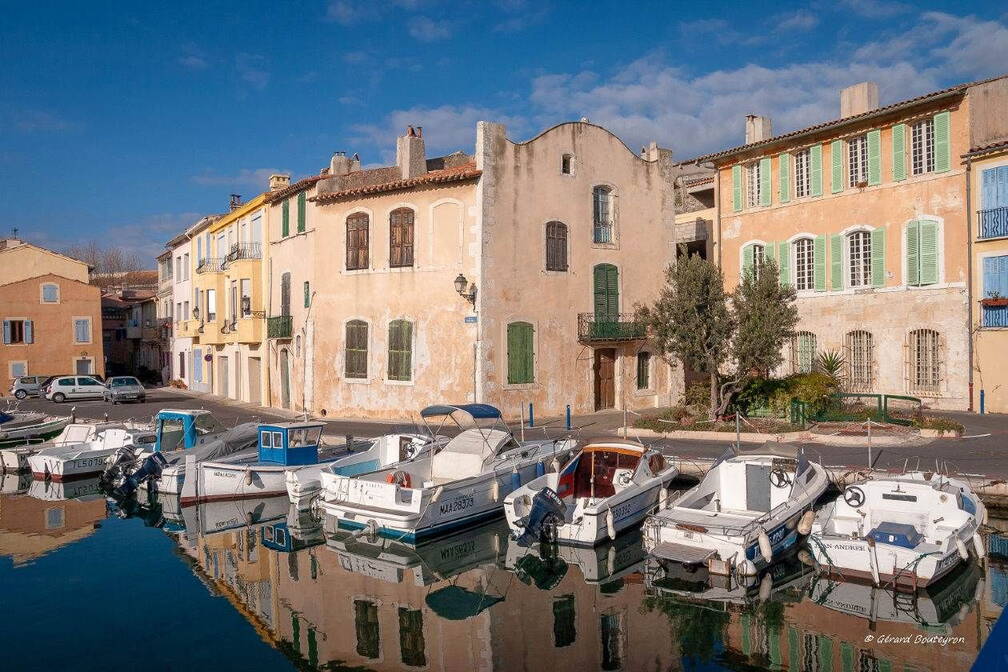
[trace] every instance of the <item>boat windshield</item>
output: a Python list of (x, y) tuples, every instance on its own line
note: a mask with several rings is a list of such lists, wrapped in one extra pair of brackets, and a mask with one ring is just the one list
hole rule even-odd
[(614, 495), (621, 478), (632, 475), (640, 460), (640, 454), (619, 450), (594, 449), (581, 455), (573, 475), (573, 489), (571, 493), (574, 498), (591, 497), (608, 497)]
[(184, 446), (184, 424), (182, 418), (164, 418), (160, 420), (159, 435), (159, 444), (161, 452), (166, 452), (179, 449)]
[(289, 448), (320, 445), (319, 444), (322, 427), (314, 428), (308, 428), (297, 428), (289, 430)]
[(217, 420), (210, 413), (205, 413), (196, 416), (195, 421), (195, 429), (197, 434), (202, 436), (222, 432), (221, 428)]

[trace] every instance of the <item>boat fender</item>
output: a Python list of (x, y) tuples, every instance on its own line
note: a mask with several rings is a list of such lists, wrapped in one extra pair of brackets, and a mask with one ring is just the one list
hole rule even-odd
[(411, 488), (412, 485), (410, 473), (402, 470), (396, 470), (396, 471), (388, 473), (386, 477), (386, 482), (392, 484), (405, 488)]
[(814, 567), (816, 563), (811, 553), (806, 549), (801, 549), (797, 555), (798, 560), (803, 564), (810, 567)]
[(558, 457), (554, 456), (553, 461), (552, 459), (550, 468), (553, 473), (559, 473), (560, 469), (561, 469), (561, 465), (560, 461)]
[(738, 565), (739, 573), (743, 576), (755, 576), (757, 572), (755, 564), (750, 560), (747, 559)]
[(496, 502), (499, 501), (500, 493), (500, 488), (499, 481), (495, 478), (492, 483), (491, 488), (491, 495), (492, 501)]
[(668, 491), (666, 487), (661, 487), (659, 493), (659, 509), (663, 510), (667, 508), (668, 498)]
[(441, 496), (444, 490), (443, 486), (439, 486), (434, 492), (431, 498), (431, 504), (436, 503)]
[(974, 533), (973, 538), (973, 543), (978, 559), (984, 559), (986, 552), (983, 541), (979, 533)]
[(988, 521), (988, 513), (986, 507), (984, 507), (980, 521), (981, 525), (987, 525)]
[(960, 557), (965, 561), (969, 561), (969, 556), (968, 551), (964, 543), (961, 539), (957, 538), (956, 540), (956, 544)]
[(803, 515), (798, 523), (797, 530), (802, 536), (806, 536), (810, 533), (815, 517), (815, 512), (812, 510), (808, 510)]
[(758, 596), (760, 602), (765, 602), (770, 599), (773, 582), (770, 572), (764, 574), (760, 583)]
[(247, 485), (252, 485), (253, 481), (253, 477), (252, 472), (250, 469), (246, 469), (245, 474), (245, 478), (244, 478), (246, 486)]
[(521, 477), (516, 467), (513, 468), (511, 475), (511, 490), (513, 491), (519, 489), (521, 486)]
[(537, 478), (543, 476), (545, 473), (545, 466), (544, 462), (540, 460), (536, 463), (535, 472)]
[(773, 553), (770, 541), (766, 531), (761, 527), (758, 534), (758, 541), (760, 552), (763, 558), (767, 563), (771, 563), (773, 559)]
[(616, 531), (613, 511), (611, 508), (607, 510), (606, 519), (607, 532), (610, 539), (613, 540), (616, 538)]

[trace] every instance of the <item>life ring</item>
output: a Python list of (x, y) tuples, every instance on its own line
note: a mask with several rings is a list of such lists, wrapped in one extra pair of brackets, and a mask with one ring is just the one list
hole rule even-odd
[(409, 473), (401, 470), (399, 470), (388, 473), (386, 477), (386, 482), (390, 484), (394, 484), (401, 487), (407, 488), (411, 488), (411, 477)]
[(773, 469), (769, 475), (769, 479), (772, 485), (777, 488), (783, 488), (792, 484), (792, 481), (788, 473), (780, 469)]
[(856, 486), (851, 486), (844, 490), (843, 499), (851, 508), (856, 508), (862, 505), (865, 501), (865, 495), (862, 489)]

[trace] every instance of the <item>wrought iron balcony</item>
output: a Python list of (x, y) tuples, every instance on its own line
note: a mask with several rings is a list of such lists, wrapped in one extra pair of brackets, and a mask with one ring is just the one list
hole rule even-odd
[(598, 316), (594, 313), (579, 313), (578, 318), (578, 340), (582, 342), (625, 341), (639, 340), (646, 338), (646, 325), (635, 320), (633, 314), (603, 315)]
[(196, 273), (200, 274), (205, 273), (211, 273), (223, 271), (224, 260), (223, 258), (215, 257), (208, 257), (201, 260), (196, 269)]
[(262, 255), (261, 252), (261, 243), (257, 242), (239, 242), (232, 245), (228, 253), (222, 260), (222, 267), (226, 267), (228, 264), (238, 260), (247, 259), (260, 259)]
[(1008, 206), (1004, 206), (978, 211), (978, 239), (986, 239), (1008, 237)]
[(292, 333), (292, 316), (286, 316), (269, 317), (267, 320), (267, 338), (276, 338), (281, 339), (286, 338), (290, 338)]

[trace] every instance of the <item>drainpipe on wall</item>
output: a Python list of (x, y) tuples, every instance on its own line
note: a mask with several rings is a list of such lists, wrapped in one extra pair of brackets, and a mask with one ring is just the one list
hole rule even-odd
[[(262, 400), (265, 407), (272, 407), (272, 401), (271, 378), (272, 373), (271, 360), (273, 353), (274, 344), (268, 336), (268, 320), (271, 314), (272, 286), (272, 256), (268, 258), (267, 288), (265, 306), (265, 319), (267, 323), (264, 327), (267, 332), (267, 348), (265, 352), (265, 377), (266, 397)], [(264, 239), (268, 238), (268, 223), (264, 232)]]
[(966, 162), (966, 214), (967, 242), (967, 324), (966, 322), (968, 341), (967, 345), (968, 353), (968, 382), (969, 404), (968, 408), (969, 412), (974, 412), (974, 354), (973, 331), (973, 265), (974, 261), (973, 256), (972, 224), (971, 217), (971, 158), (967, 157)]

